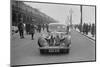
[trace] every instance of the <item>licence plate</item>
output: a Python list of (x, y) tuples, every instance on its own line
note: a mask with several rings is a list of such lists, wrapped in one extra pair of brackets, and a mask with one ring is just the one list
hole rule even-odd
[(59, 49), (49, 49), (49, 52), (59, 52)]

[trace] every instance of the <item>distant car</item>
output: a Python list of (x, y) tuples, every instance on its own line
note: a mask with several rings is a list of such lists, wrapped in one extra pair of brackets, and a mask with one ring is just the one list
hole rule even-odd
[(69, 52), (71, 45), (70, 46), (71, 42), (71, 37), (70, 33), (69, 26), (65, 25), (65, 24), (51, 23), (49, 25), (49, 32), (45, 33), (44, 33), (39, 37), (38, 42), (40, 53), (40, 54), (44, 54), (55, 53), (53, 54), (60, 53), (69, 53)]

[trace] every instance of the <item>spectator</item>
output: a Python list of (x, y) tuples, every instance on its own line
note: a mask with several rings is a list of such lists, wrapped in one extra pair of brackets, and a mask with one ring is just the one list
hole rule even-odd
[(30, 24), (26, 24), (26, 33), (29, 34), (30, 30)]
[(35, 28), (33, 24), (31, 24), (30, 32), (32, 40), (34, 39)]
[(38, 31), (40, 34), (41, 30), (41, 25), (39, 23), (38, 27)]
[(25, 29), (26, 30), (26, 34), (28, 34), (28, 24), (26, 24)]
[(24, 26), (22, 22), (21, 21), (18, 25), (18, 29), (20, 36), (20, 38), (24, 38), (24, 33), (23, 35), (24, 31)]
[(86, 35), (88, 35), (88, 24), (86, 24), (86, 28), (85, 29)]
[(85, 35), (86, 26), (85, 22), (83, 25), (83, 32)]
[(88, 26), (88, 30), (90, 33), (91, 29), (91, 24), (89, 24)]
[(91, 31), (92, 37), (94, 37), (95, 33), (95, 24), (92, 24)]
[(48, 24), (46, 24), (47, 33), (48, 32), (49, 32), (48, 28)]

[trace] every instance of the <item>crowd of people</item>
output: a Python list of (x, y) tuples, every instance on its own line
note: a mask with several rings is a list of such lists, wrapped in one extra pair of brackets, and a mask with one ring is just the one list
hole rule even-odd
[(93, 22), (92, 24), (84, 23), (85, 24), (80, 25), (82, 24), (77, 25), (79, 24), (75, 25), (75, 30), (76, 28), (79, 29), (80, 32), (84, 32), (82, 33), (88, 35), (89, 31), (92, 35), (93, 38), (96, 34), (96, 26)]
[(45, 28), (48, 33), (48, 24), (36, 24), (38, 25), (31, 23), (32, 24), (27, 23), (29, 24), (24, 24), (23, 22), (19, 22), (18, 25), (18, 31), (21, 39), (25, 38), (24, 37), (24, 31), (25, 31), (27, 35), (31, 35), (31, 38), (33, 41), (35, 32), (36, 31), (39, 33), (41, 33), (42, 28), (44, 30)]

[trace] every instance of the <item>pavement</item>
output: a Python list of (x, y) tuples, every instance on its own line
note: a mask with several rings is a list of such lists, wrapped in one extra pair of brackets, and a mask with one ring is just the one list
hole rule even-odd
[(70, 52), (69, 54), (59, 55), (41, 55), (39, 52), (37, 41), (39, 36), (40, 36), (40, 34), (36, 32), (35, 35), (34, 40), (31, 40), (31, 36), (30, 35), (26, 35), (25, 33), (25, 37), (24, 39), (20, 39), (18, 32), (16, 35), (15, 35), (11, 37), (11, 65), (23, 65), (34, 64), (38, 64), (53, 63), (67, 62), (71, 62), (86, 61), (95, 61), (95, 41), (94, 41), (83, 35), (74, 30), (71, 30), (71, 43), (72, 41), (71, 46)]
[(89, 38), (89, 39), (96, 40), (96, 36), (94, 34), (94, 38), (91, 33), (92, 32), (88, 32), (88, 35), (84, 34), (82, 33), (84, 32), (80, 32), (79, 29), (76, 29), (76, 31)]

